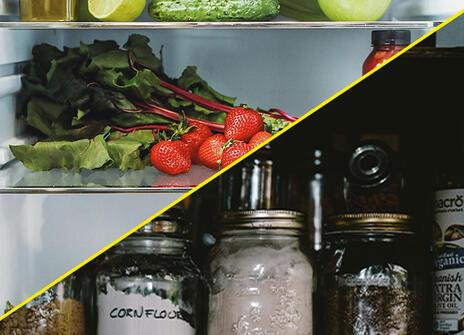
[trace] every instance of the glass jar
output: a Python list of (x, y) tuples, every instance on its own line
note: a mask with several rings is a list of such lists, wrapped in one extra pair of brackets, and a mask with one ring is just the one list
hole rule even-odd
[(304, 216), (297, 212), (282, 210), (258, 210), (253, 211), (225, 212), (222, 219), (223, 228), (219, 242), (213, 250), (209, 269), (210, 277), (210, 288), (208, 334), (250, 334), (313, 335), (313, 310), (314, 274), (312, 261), (301, 248), (300, 239), (303, 235)]
[(320, 298), (322, 303), (321, 318), (321, 327), (324, 335), (369, 335), (373, 334), (392, 335), (422, 335), (426, 333), (423, 327), (422, 319), (424, 302), (423, 297), (425, 265), (420, 262), (426, 257), (420, 257), (410, 225), (410, 217), (406, 215), (392, 214), (348, 214), (335, 217), (330, 221), (325, 235), (326, 241), (322, 257), (322, 271), (320, 281)]
[(76, 21), (77, 17), (77, 4), (78, 0), (20, 0), (20, 15), (22, 21)]
[(77, 275), (72, 275), (48, 290), (0, 322), (0, 335), (23, 334), (52, 335), (86, 335), (85, 325), (84, 306), (82, 302), (80, 280)]
[(363, 64), (363, 74), (367, 73), (379, 66), (411, 43), (411, 35), (410, 31), (402, 30), (381, 30), (372, 32), (372, 40), (373, 50), (368, 56)]
[(110, 255), (100, 263), (96, 270), (95, 283), (95, 307), (97, 324), (96, 329), (98, 335), (142, 335), (155, 333), (176, 335), (193, 334), (199, 333), (200, 321), (200, 305), (205, 284), (199, 269), (193, 262), (189, 253), (190, 243), (190, 226), (186, 223), (183, 212), (177, 209), (173, 209), (158, 217), (134, 234), (115, 246)]

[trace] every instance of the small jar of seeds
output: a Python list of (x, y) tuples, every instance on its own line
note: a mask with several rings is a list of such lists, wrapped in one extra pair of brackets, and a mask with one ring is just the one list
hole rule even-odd
[(320, 296), (322, 307), (320, 316), (322, 333), (326, 335), (425, 335), (422, 319), (423, 313), (424, 266), (421, 261), (426, 258), (420, 256), (410, 224), (410, 217), (404, 214), (373, 214), (351, 214), (334, 217), (326, 228), (325, 239), (326, 243), (322, 256), (322, 273), (320, 279)]

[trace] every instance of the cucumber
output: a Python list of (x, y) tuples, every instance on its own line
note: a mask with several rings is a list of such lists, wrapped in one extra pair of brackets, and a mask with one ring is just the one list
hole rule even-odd
[(253, 21), (271, 20), (279, 14), (279, 0), (152, 0), (149, 10), (151, 17), (159, 21)]

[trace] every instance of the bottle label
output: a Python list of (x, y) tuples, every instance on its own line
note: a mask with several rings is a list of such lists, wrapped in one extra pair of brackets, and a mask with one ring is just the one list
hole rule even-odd
[(188, 335), (194, 335), (195, 331), (185, 319), (179, 307), (175, 305), (168, 299), (164, 299), (155, 294), (144, 296), (140, 294), (125, 294), (124, 292), (116, 291), (111, 285), (107, 285), (108, 290), (107, 294), (101, 293), (98, 294), (98, 335), (124, 335), (128, 334), (137, 335), (159, 334)]
[(434, 320), (434, 331), (439, 334), (443, 333), (452, 334), (464, 334), (464, 189), (455, 189), (436, 192), (434, 208), (435, 212), (435, 221), (432, 228), (434, 243), (434, 307), (435, 311)]

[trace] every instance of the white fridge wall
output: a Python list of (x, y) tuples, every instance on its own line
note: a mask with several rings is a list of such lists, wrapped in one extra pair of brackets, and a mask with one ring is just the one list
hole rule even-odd
[(8, 299), (15, 304), (20, 302), (131, 229), (138, 224), (178, 198), (181, 194), (172, 193), (170, 194), (116, 194), (94, 195), (90, 194), (72, 195), (0, 195), (0, 266), (2, 270), (0, 289), (0, 311)]

